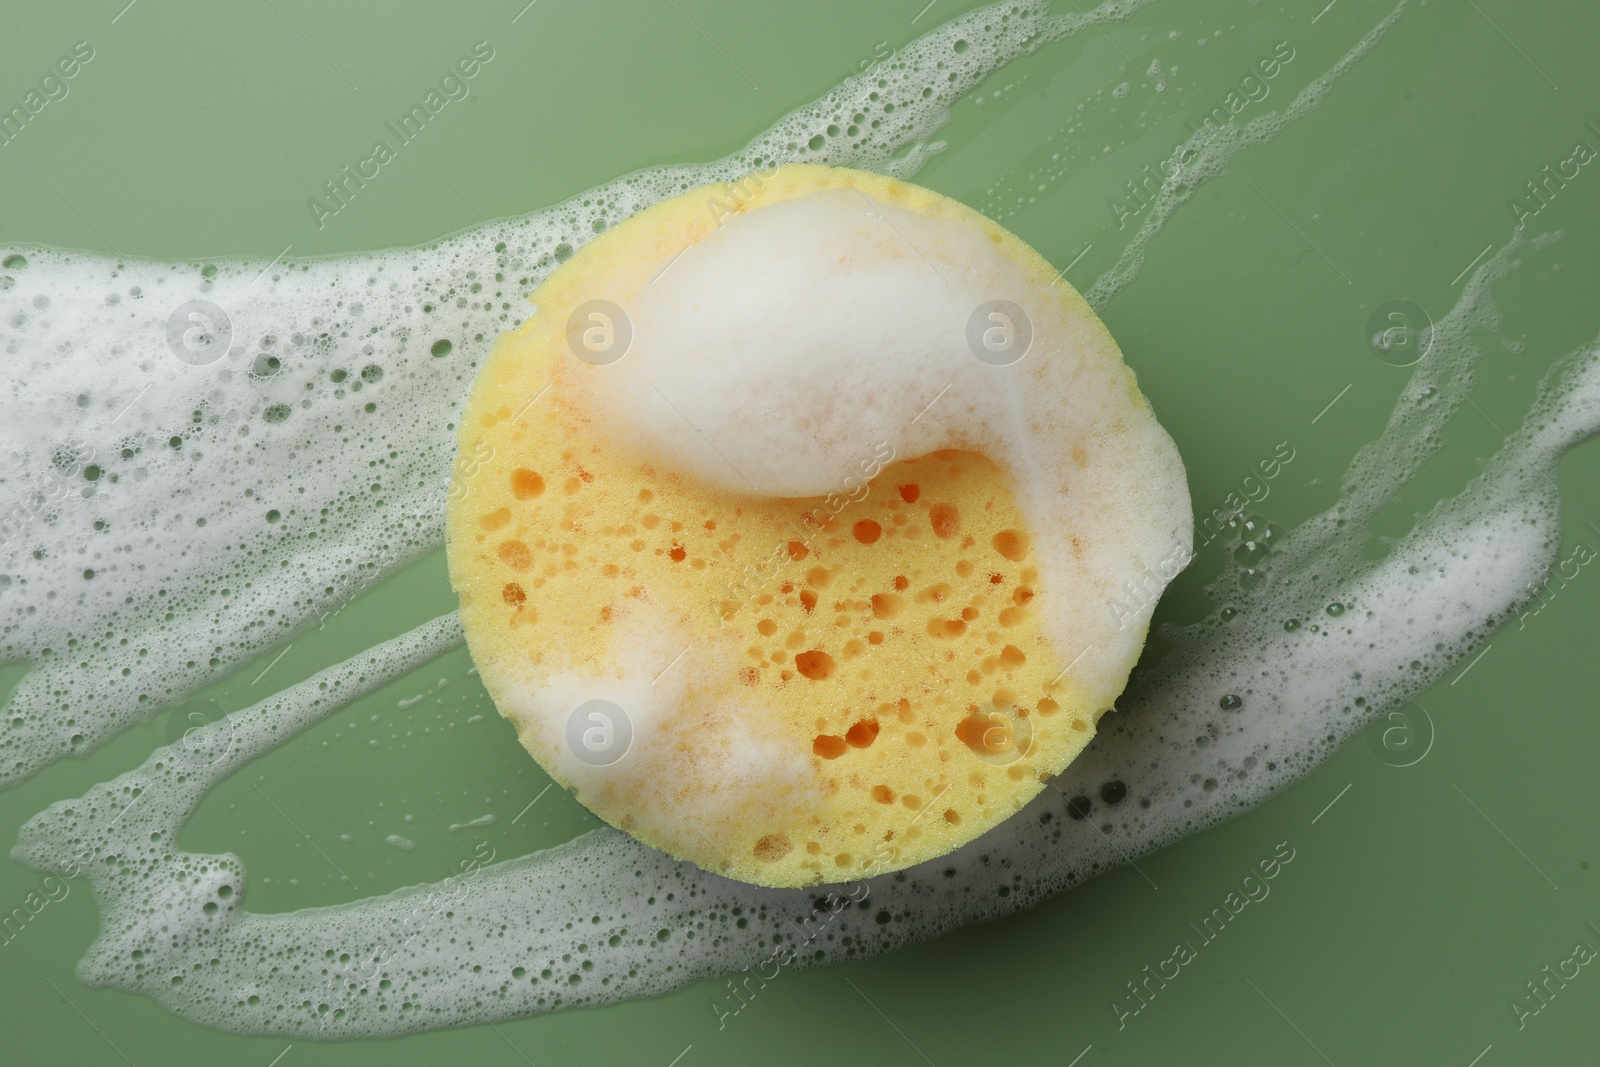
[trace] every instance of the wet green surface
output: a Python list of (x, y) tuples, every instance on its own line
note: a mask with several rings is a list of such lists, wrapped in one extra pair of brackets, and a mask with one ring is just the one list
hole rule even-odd
[[(783, 975), (718, 1031), (712, 982), (656, 1000), (382, 1042), (294, 1043), (280, 1063), (498, 1063), (925, 1063), (1150, 1063), (1579, 1063), (1593, 1060), (1600, 977), (1586, 966), (1520, 1027), (1509, 1002), (1585, 942), (1600, 950), (1595, 773), (1594, 629), (1600, 581), (1587, 567), (1540, 612), (1496, 634), (1482, 658), (1419, 698), (1437, 732), (1420, 763), (1391, 767), (1364, 738), (1264, 807), (1013, 917), (864, 964)], [(555, 4), (482, 6), (466, 14), (415, 5), (344, 11), (286, 2), (234, 9), (112, 3), (90, 13), (8, 5), (0, 48), (0, 104), (10, 108), (73, 43), (88, 39), (96, 55), (0, 155), (0, 239), (172, 258), (326, 254), (421, 242), (492, 217), (529, 212), (640, 166), (721, 156), (869, 60), (965, 8), (942, 0), (911, 24), (922, 4)], [(1287, 527), (1328, 505), (1354, 449), (1377, 434), (1406, 378), (1366, 345), (1366, 321), (1378, 304), (1406, 297), (1439, 318), (1460, 295), (1459, 272), (1511, 235), (1510, 199), (1582, 141), (1600, 149), (1600, 79), (1591, 58), (1600, 18), (1584, 4), (1419, 3), (1317, 110), (1204, 186), (1150, 245), (1147, 265), (1104, 315), (1187, 462), (1197, 509), (1216, 507), (1282, 441), (1296, 450), (1259, 512)], [(1281, 6), (1163, 0), (1104, 33), (1092, 29), (1009, 65), (962, 103), (918, 181), (997, 216), (1087, 289), (1135, 231), (1109, 202), (1175, 144), (1283, 41), (1295, 54), (1241, 119), (1281, 107), (1392, 9), (1366, 0)], [(564, 840), (597, 824), (527, 760), (458, 651), (336, 714), (217, 788), (184, 831), (185, 847), (238, 852), (250, 870), (252, 910), (282, 911), (441, 878), (471, 855), (510, 856)], [(11, 1061), (268, 1064), (291, 1043), (216, 1033), (173, 1018), (151, 1000), (78, 986), (72, 972), (98, 922), (85, 882), (48, 899), (37, 871), (0, 859), (0, 906), (48, 901), (0, 950), (0, 1011)], [(1600, 161), (1552, 194), (1530, 229), (1565, 233), (1495, 290), (1515, 351), (1487, 334), (1475, 400), (1449, 427), (1445, 448), (1373, 527), (1391, 538), (1467, 481), (1525, 411), (1544, 367), (1600, 331)], [(454, 606), (439, 552), (203, 696), (230, 711)], [(305, 201), (478, 40), (496, 48), (472, 91), (320, 231)], [(0, 795), (0, 841), (43, 807), (135, 765), (169, 736), (166, 716)], [(1134, 1016), (1128, 984), (1152, 969), (1282, 841), (1295, 850), (1264, 901), (1249, 907)], [(1599, 546), (1600, 451), (1583, 445), (1562, 464), (1566, 546)], [(1213, 545), (1170, 592), (1158, 618), (1183, 622), (1203, 612), (1202, 579), (1223, 565)], [(1163, 94), (1139, 71), (1165, 67)]]

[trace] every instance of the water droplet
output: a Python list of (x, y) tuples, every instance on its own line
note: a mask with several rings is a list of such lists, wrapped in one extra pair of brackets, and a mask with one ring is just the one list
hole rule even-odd
[(1223, 696), (1219, 701), (1219, 705), (1223, 711), (1234, 711), (1240, 709), (1243, 703), (1241, 698), (1236, 695), (1230, 694)]
[(1342, 603), (1334, 602), (1328, 605), (1325, 612), (1330, 616), (1336, 617), (1341, 615), (1345, 612), (1345, 607)]
[(1264, 562), (1268, 554), (1266, 545), (1256, 540), (1246, 540), (1237, 547), (1233, 553), (1234, 561), (1245, 567), (1254, 568)]
[(1288, 632), (1296, 632), (1300, 627), (1300, 622), (1296, 619), (1289, 619), (1284, 622), (1284, 629)]

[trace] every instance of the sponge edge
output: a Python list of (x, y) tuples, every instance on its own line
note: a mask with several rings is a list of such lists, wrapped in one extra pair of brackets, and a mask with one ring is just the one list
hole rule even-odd
[(639, 213), (582, 248), (531, 296), (537, 314), (495, 343), (462, 416), (447, 522), (449, 562), (469, 645), (489, 692), (535, 758), (598, 815), (656, 848), (733, 878), (777, 887), (816, 884), (898, 869), (954, 849), (1018, 810), (1085, 747), (1138, 657), (1157, 595), (1190, 557), (1190, 506), (1182, 464), (1101, 322), (1044, 260), (1008, 231), (957, 203), (904, 182), (851, 170), (797, 165), (686, 193)]

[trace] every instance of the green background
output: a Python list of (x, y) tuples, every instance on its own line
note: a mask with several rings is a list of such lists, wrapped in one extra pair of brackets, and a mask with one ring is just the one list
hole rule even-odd
[[(1595, 630), (1600, 578), (1588, 567), (1522, 630), (1513, 621), (1465, 677), (1419, 696), (1437, 731), (1421, 763), (1393, 768), (1362, 738), (1267, 805), (1013, 917), (862, 964), (784, 975), (718, 1032), (708, 982), (659, 999), (393, 1040), (325, 1044), (217, 1034), (173, 1017), (149, 999), (77, 985), (72, 972), (98, 921), (83, 881), (0, 951), (0, 1010), (7, 1062), (268, 1063), (510, 1064), (909, 1063), (1120, 1063), (1594, 1063), (1600, 1030), (1600, 969), (1587, 967), (1520, 1031), (1507, 1002), (1582, 940), (1600, 949), (1596, 805)], [(0, 6), (0, 104), (9, 109), (76, 40), (91, 41), (97, 56), (0, 156), (0, 239), (167, 258), (308, 256), (420, 243), (494, 217), (530, 212), (638, 167), (720, 157), (869, 60), (974, 5), (924, 2), (561, 2), (455, 5), (110, 3)], [(1382, 426), (1407, 374), (1377, 360), (1364, 341), (1366, 318), (1380, 302), (1409, 297), (1439, 318), (1460, 294), (1457, 273), (1512, 231), (1507, 201), (1600, 121), (1600, 11), (1582, 3), (1420, 2), (1317, 110), (1204, 186), (1151, 245), (1147, 266), (1104, 315), (1187, 462), (1197, 508), (1215, 507), (1282, 440), (1298, 453), (1260, 511), (1286, 528), (1331, 503), (1345, 463)], [(1127, 241), (1106, 204), (1284, 39), (1297, 55), (1246, 119), (1281, 106), (1392, 9), (1386, 2), (1161, 1), (1103, 33), (1091, 29), (1004, 68), (955, 109), (948, 146), (916, 180), (1002, 218), (1055, 263), (1085, 289)], [(251, 870), (251, 908), (271, 912), (348, 900), (355, 894), (286, 823), (293, 820), (370, 892), (441, 878), (485, 841), (503, 858), (567, 839), (595, 822), (557, 789), (516, 818), (547, 782), (488, 704), (461, 649), (312, 729), (217, 788), (184, 832), (186, 848), (237, 851)], [(1373, 526), (1390, 537), (1467, 481), (1527, 407), (1543, 367), (1600, 330), (1600, 164), (1590, 164), (1532, 223), (1566, 235), (1495, 290), (1518, 353), (1487, 334), (1477, 399), (1449, 427), (1445, 449)], [(291, 644), (205, 695), (230, 710), (454, 606), (438, 551)], [(497, 56), (436, 123), (319, 232), (304, 202), (479, 39)], [(1297, 851), (1271, 890), (1121, 1031), (1110, 1004), (1284, 840)], [(0, 842), (40, 808), (136, 765), (168, 736), (166, 716), (0, 795)], [(1561, 465), (1566, 544), (1600, 544), (1600, 452), (1586, 444)], [(1203, 612), (1202, 578), (1222, 565), (1214, 545), (1164, 600), (1159, 619), (1184, 622)], [(40, 885), (38, 871), (0, 859), (0, 901), (8, 908)], [(1179, 68), (1160, 95), (1138, 75), (1154, 59)], [(417, 842), (409, 853), (383, 843), (391, 833)], [(492, 827), (449, 829), (490, 812)]]

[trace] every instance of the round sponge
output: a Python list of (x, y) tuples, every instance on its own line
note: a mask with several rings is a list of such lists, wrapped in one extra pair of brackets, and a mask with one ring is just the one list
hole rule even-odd
[(1017, 811), (1088, 744), (1140, 653), (1156, 596), (1190, 557), (1191, 510), (1183, 465), (1108, 333), (1079, 295), (1021, 240), (957, 202), (901, 181), (844, 169), (794, 165), (685, 193), (649, 208), (583, 246), (532, 294), (535, 315), (495, 343), (462, 414), (447, 517), (449, 566), (469, 647), (486, 686), (532, 756), (597, 815), (655, 847), (732, 878), (774, 887), (834, 882), (906, 867), (952, 850)]

